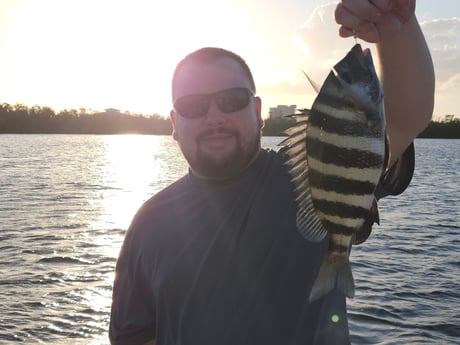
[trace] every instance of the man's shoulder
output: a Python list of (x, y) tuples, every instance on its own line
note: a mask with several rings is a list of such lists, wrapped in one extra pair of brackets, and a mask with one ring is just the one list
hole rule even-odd
[(150, 232), (152, 227), (159, 227), (159, 225), (165, 222), (175, 213), (175, 209), (181, 199), (189, 192), (190, 186), (187, 180), (187, 176), (184, 176), (166, 187), (155, 194), (143, 203), (136, 213), (127, 232), (139, 232), (148, 231)]
[(171, 203), (174, 203), (175, 200), (182, 197), (184, 193), (188, 193), (191, 187), (191, 186), (188, 180), (188, 175), (186, 175), (172, 183), (156, 193), (149, 199), (145, 202), (142, 208), (149, 208), (147, 209), (162, 207)]
[(289, 169), (287, 162), (289, 158), (286, 153), (284, 148), (282, 146), (279, 150), (267, 149), (263, 149), (262, 151), (264, 155), (264, 166), (263, 170), (267, 177), (271, 178), (276, 177), (274, 178), (278, 179), (283, 176), (286, 178), (291, 179), (288, 173)]
[(273, 168), (276, 167), (286, 167), (286, 163), (288, 159), (288, 157), (286, 154), (286, 148), (282, 147), (277, 150), (276, 150), (269, 148), (265, 148), (261, 149), (261, 153), (264, 162)]

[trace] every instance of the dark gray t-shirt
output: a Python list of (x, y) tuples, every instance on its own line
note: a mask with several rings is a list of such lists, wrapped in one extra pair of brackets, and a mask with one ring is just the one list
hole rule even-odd
[(337, 290), (309, 305), (308, 296), (322, 260), (327, 250), (327, 240), (317, 243), (307, 241), (297, 232), (295, 219), (296, 209), (291, 182), (282, 153), (262, 150), (256, 161), (241, 176), (222, 182), (203, 181), (188, 174), (147, 201), (137, 213), (128, 231), (117, 263), (110, 328), (110, 339), (113, 344), (141, 344), (155, 337), (157, 345), (210, 345), (239, 344), (264, 345), (349, 344), (345, 297)]

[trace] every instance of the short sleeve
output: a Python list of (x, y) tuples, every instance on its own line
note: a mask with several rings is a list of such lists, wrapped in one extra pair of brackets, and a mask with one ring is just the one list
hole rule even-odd
[(413, 175), (415, 164), (415, 154), (414, 145), (413, 141), (401, 156), (392, 166), (388, 171), (383, 174), (376, 189), (375, 196), (377, 200), (385, 197), (389, 195), (398, 195), (405, 191), (405, 190), (409, 185)]
[(149, 296), (147, 290), (149, 283), (148, 274), (148, 270), (143, 259), (143, 255), (136, 240), (134, 229), (130, 228), (125, 239), (120, 255), (117, 261), (113, 291), (109, 336), (111, 344), (123, 345), (128, 344), (142, 344), (155, 338), (155, 331), (156, 327), (155, 322), (154, 296)]

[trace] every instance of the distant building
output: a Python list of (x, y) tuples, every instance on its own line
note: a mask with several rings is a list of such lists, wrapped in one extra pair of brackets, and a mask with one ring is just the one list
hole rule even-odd
[(111, 108), (107, 108), (106, 110), (105, 108), (105, 113), (120, 113), (120, 110), (119, 109)]
[(271, 119), (282, 118), (282, 117), (294, 114), (296, 110), (296, 105), (279, 105), (276, 107), (270, 107), (269, 110), (269, 119)]

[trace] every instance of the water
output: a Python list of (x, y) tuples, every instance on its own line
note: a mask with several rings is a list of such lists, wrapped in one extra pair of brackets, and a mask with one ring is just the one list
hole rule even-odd
[[(72, 135), (0, 135), (0, 344), (26, 343), (31, 344), (108, 344), (107, 335), (114, 267), (125, 231), (134, 213), (143, 201), (185, 173), (187, 168), (174, 142), (167, 136), (113, 135), (109, 136)], [(351, 257), (357, 286), (356, 297), (349, 301), (349, 317), (351, 337), (354, 344), (460, 344), (460, 184), (460, 140), (439, 140), (421, 139), (416, 141), (417, 165), (412, 184), (403, 195), (382, 200), (380, 204), (382, 226), (376, 226), (369, 240), (361, 246), (354, 248)], [(264, 138), (264, 146), (274, 146), (281, 138)]]

